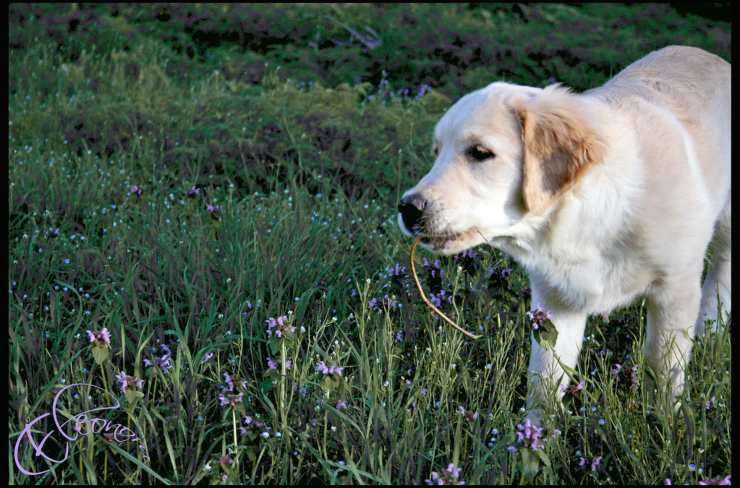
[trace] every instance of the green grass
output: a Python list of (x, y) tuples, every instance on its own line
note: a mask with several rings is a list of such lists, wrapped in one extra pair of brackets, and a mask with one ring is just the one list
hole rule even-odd
[[(529, 340), (526, 313), (530, 306), (524, 271), (500, 252), (478, 247), (476, 257), (440, 258), (441, 279), (432, 275), (434, 257), (419, 271), (427, 290), (455, 295), (443, 308), (484, 339), (472, 342), (432, 316), (422, 303), (406, 271), (392, 272), (393, 265), (408, 266), (409, 241), (397, 229), (394, 209), (400, 194), (428, 170), (432, 125), (459, 95), (498, 79), (540, 87), (557, 79), (580, 91), (598, 84), (650, 50), (669, 44), (696, 44), (729, 60), (730, 22), (704, 18), (663, 5), (430, 5), (83, 6), (14, 5), (9, 8), (9, 441), (11, 451), (26, 422), (50, 410), (53, 393), (71, 383), (90, 383), (107, 390), (92, 402), (121, 401), (121, 410), (106, 417), (136, 429), (149, 454), (129, 443), (110, 443), (101, 435), (70, 443), (70, 458), (43, 476), (30, 478), (20, 473), (9, 455), (9, 483), (221, 483), (310, 483), (422, 483), (454, 462), (466, 483), (640, 484), (693, 483), (730, 474), (730, 324), (695, 343), (680, 409), (649, 387), (640, 350), (645, 313), (639, 302), (610, 316), (591, 318), (578, 370), (587, 387), (546, 412), (541, 458), (525, 448), (509, 453), (523, 418)], [(110, 330), (112, 346), (97, 364), (85, 330)], [(267, 337), (265, 321), (284, 314), (296, 331), (285, 338)], [(227, 372), (244, 395), (234, 409), (219, 405)], [(121, 371), (146, 380), (140, 395), (122, 394), (115, 376)], [(19, 453), (25, 468), (49, 469), (26, 444)], [(163, 343), (171, 349), (171, 369), (144, 366), (164, 354)], [(341, 377), (317, 372), (318, 362), (344, 368)], [(600, 457), (604, 460), (596, 471), (578, 461)], [(77, 408), (91, 404), (83, 398), (69, 401)], [(51, 457), (63, 457), (57, 446), (47, 449)], [(618, 375), (610, 374), (615, 363), (625, 366)], [(417, 98), (424, 83), (433, 90)], [(222, 206), (210, 214), (207, 204)]]

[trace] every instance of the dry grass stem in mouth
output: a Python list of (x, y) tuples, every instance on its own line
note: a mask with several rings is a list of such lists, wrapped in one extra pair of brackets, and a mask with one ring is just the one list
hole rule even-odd
[(432, 303), (427, 297), (424, 292), (416, 272), (415, 263), (415, 256), (416, 248), (422, 237), (417, 236), (411, 248), (410, 257), (410, 267), (412, 276), (424, 302), (431, 310), (442, 318), (454, 328), (468, 337), (475, 340), (479, 339), (483, 336), (472, 334), (461, 327), (454, 321), (448, 317)]

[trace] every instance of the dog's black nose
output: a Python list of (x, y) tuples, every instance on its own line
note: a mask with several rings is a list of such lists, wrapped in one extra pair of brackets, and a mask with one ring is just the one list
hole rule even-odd
[(426, 201), (420, 194), (413, 194), (402, 198), (399, 204), (398, 209), (401, 214), (404, 224), (409, 231), (413, 233), (419, 229), (424, 209), (427, 205)]

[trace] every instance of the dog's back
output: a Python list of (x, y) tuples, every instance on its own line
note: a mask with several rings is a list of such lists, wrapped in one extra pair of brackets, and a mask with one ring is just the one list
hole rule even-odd
[(704, 184), (704, 188), (711, 194), (712, 215), (716, 217), (729, 199), (730, 186), (731, 110), (731, 65), (719, 57), (700, 49), (686, 46), (669, 46), (653, 52), (629, 65), (601, 87), (590, 90), (586, 94), (600, 98), (611, 105), (628, 111), (638, 126), (646, 130), (641, 136), (649, 146), (660, 135), (660, 130), (650, 131), (651, 123), (645, 109), (646, 105), (660, 108), (672, 114), (688, 132)]

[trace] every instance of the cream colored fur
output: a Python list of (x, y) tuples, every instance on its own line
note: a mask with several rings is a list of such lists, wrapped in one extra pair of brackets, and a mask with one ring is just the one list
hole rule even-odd
[[(449, 255), (485, 242), (506, 251), (527, 269), (530, 278), (533, 308), (539, 306), (550, 311), (559, 334), (553, 350), (545, 350), (533, 339), (529, 368), (529, 405), (532, 410), (559, 385), (570, 381), (552, 355), (571, 368), (577, 363), (587, 317), (626, 305), (638, 297), (646, 297), (648, 318), (644, 351), (649, 365), (671, 384), (674, 396), (680, 394), (694, 336), (704, 333), (705, 320), (717, 321), (719, 297), (724, 318), (731, 311), (730, 276), (731, 71), (728, 62), (695, 47), (672, 46), (653, 52), (632, 64), (602, 86), (577, 95), (558, 85), (541, 89), (498, 82), (460, 98), (444, 115), (435, 128), (434, 145), (439, 154), (430, 172), (404, 195), (421, 194), (427, 202), (421, 232), (426, 248)], [(465, 151), (477, 144), (495, 152), (495, 158), (480, 162), (471, 161)], [(706, 253), (711, 241), (713, 260), (702, 289), (701, 277)], [(408, 233), (399, 214), (399, 226)]]

